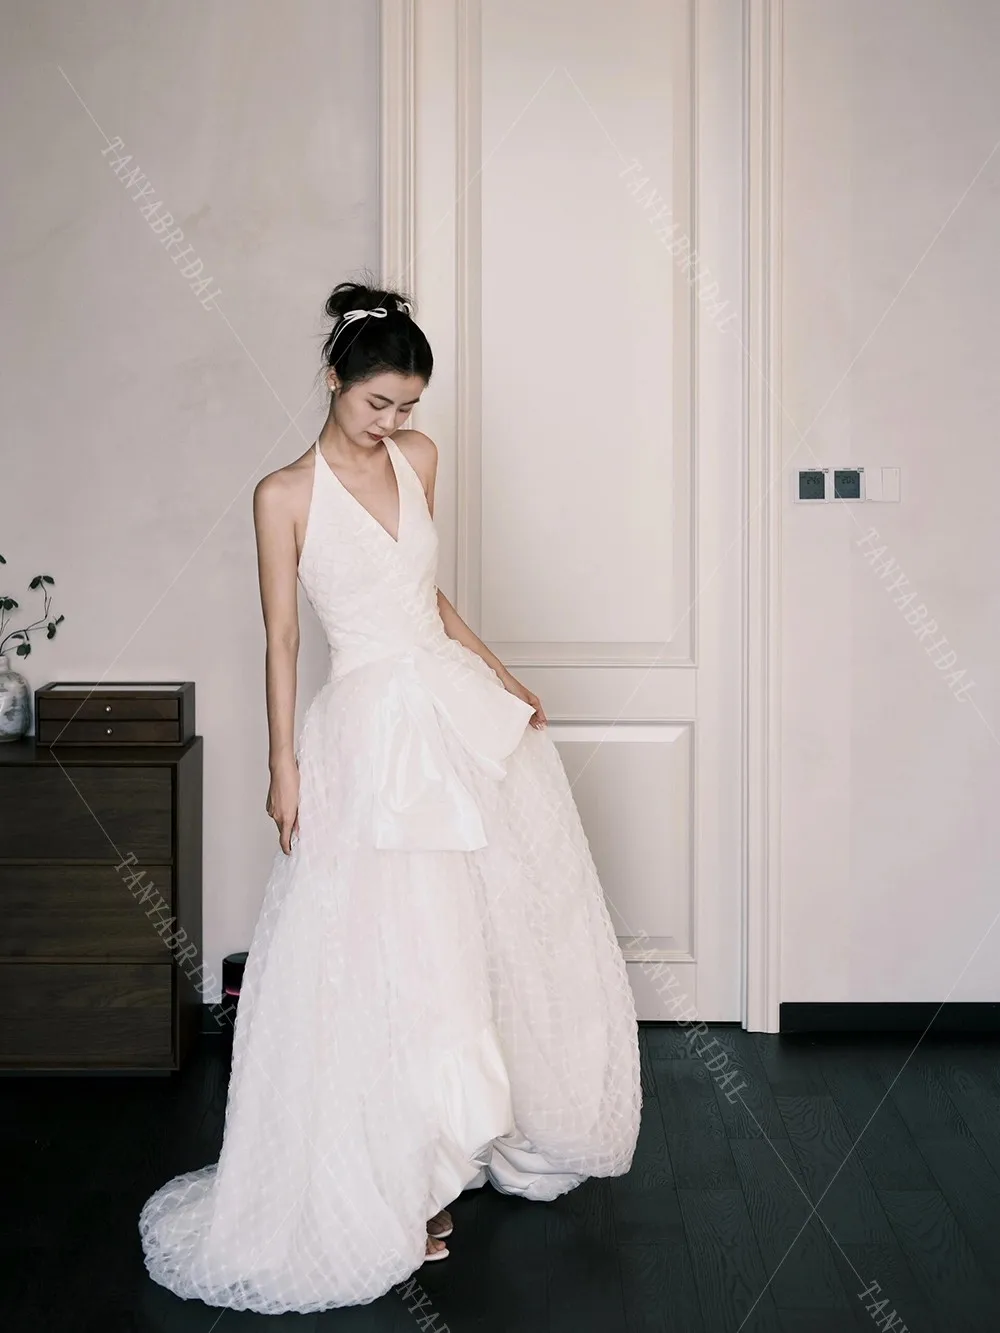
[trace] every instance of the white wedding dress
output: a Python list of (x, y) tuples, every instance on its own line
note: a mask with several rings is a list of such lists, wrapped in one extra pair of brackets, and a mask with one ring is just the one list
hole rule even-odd
[[(619, 1176), (631, 1167), (641, 1106), (636, 1014), (624, 963), (561, 759), (547, 732), (527, 726), (532, 709), (508, 691), (480, 657), (445, 635), (436, 596), (438, 540), (419, 478), (393, 439), (385, 440), (400, 495), (396, 541), (340, 481), (317, 448), (310, 510), (298, 575), (331, 645), (331, 673), (306, 710), (296, 747), (300, 779), (299, 832), (289, 856), (277, 849), (251, 944), (238, 1005), (223, 1143), (218, 1163), (175, 1177), (147, 1199), (138, 1222), (147, 1268), (154, 1280), (185, 1298), (264, 1313), (309, 1312), (374, 1300), (414, 1272), (424, 1260), (427, 1220), (466, 1189), (485, 1184), (533, 1200), (551, 1200), (591, 1176)], [(461, 1263), (457, 1245), (445, 1264)]]

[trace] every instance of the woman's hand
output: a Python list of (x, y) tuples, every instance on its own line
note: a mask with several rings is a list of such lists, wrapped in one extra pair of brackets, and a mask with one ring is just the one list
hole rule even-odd
[(274, 768), (272, 775), (266, 805), (267, 814), (275, 820), (279, 833), (279, 843), (283, 852), (289, 856), (291, 851), (291, 838), (298, 835), (299, 777), (298, 765), (293, 757)]
[(535, 714), (529, 720), (529, 724), (539, 730), (543, 729), (547, 724), (547, 720), (538, 697), (530, 691), (509, 672), (505, 669), (500, 675), (501, 682), (508, 691), (532, 706), (535, 710)]

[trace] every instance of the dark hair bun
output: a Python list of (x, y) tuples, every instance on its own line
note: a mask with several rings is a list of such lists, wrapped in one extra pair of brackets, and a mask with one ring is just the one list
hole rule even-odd
[[(433, 357), (426, 337), (412, 318), (412, 302), (406, 293), (365, 282), (343, 281), (335, 287), (325, 303), (325, 314), (336, 321), (323, 346), (323, 359), (327, 366), (335, 368), (343, 391), (355, 384), (381, 373), (392, 372), (407, 376), (418, 375), (428, 383), (433, 369)], [(353, 310), (373, 310), (379, 307), (387, 312), (384, 317), (351, 320), (344, 324), (344, 315)]]
[(346, 281), (337, 285), (327, 300), (325, 307), (326, 315), (339, 321), (347, 311), (354, 309), (374, 309), (382, 306), (388, 311), (410, 315), (412, 310), (411, 301), (404, 295), (395, 291), (381, 290), (359, 283)]

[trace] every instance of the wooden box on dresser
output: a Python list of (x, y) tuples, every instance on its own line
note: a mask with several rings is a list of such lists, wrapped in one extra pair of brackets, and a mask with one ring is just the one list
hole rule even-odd
[(198, 1032), (202, 1007), (202, 836), (203, 740), (197, 735), (182, 744), (44, 746), (29, 737), (0, 745), (0, 1071), (116, 1071), (167, 1073), (180, 1068)]

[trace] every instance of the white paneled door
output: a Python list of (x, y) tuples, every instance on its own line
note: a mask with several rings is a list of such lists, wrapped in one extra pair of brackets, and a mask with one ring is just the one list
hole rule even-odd
[(382, 277), (410, 289), (437, 360), (432, 384), (413, 423), (437, 439), (441, 457), (436, 513), (442, 544), (440, 585), (480, 636), (542, 700), (570, 778), (626, 958), (641, 1018), (740, 1019), (742, 990), (742, 740), (744, 520), (743, 339), (743, 43), (741, 6), (730, 0), (385, 0), (382, 9)]

